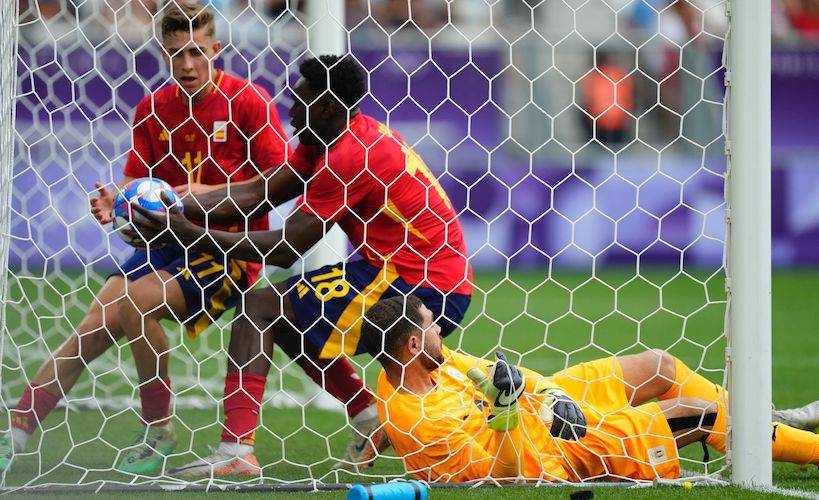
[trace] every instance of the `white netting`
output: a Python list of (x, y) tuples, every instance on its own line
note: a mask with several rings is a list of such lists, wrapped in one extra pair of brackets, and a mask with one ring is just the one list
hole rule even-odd
[[(397, 130), (440, 180), (460, 215), (477, 287), (466, 319), (446, 343), (484, 357), (500, 347), (520, 356), (513, 361), (546, 374), (583, 361), (652, 348), (667, 349), (699, 373), (719, 383), (724, 379), (724, 246), (723, 45), (727, 24), (721, 0), (591, 0), (404, 2), (374, 1), (348, 2), (346, 26), (350, 50), (367, 70), (369, 90), (362, 110)], [(70, 335), (110, 271), (132, 251), (93, 219), (87, 208), (96, 181), (118, 184), (131, 142), (133, 109), (144, 95), (171, 81), (155, 37), (161, 2), (152, 0), (30, 0), (21, 2), (18, 23), (16, 110), (8, 283), (3, 342), (2, 400), (12, 409), (48, 353)], [(93, 362), (64, 401), (72, 411), (57, 409), (44, 424), (43, 439), (32, 439), (6, 477), (6, 485), (138, 480), (112, 471), (118, 450), (130, 443), (118, 429), (137, 427), (129, 407), (138, 403), (137, 377), (128, 344), (121, 343)], [(349, 476), (328, 469), (342, 454), (348, 429), (339, 404), (315, 387), (292, 362), (277, 352), (256, 447), (267, 480), (345, 482)], [(284, 124), (299, 61), (306, 55), (307, 19), (293, 2), (210, 1), (217, 18), (217, 37), (225, 43), (219, 66), (266, 89), (275, 101)], [(181, 435), (172, 466), (205, 454), (218, 437), (230, 314), (195, 340), (186, 340), (182, 326), (164, 323), (170, 339), (175, 421)], [(383, 459), (365, 475), (373, 479), (404, 475), (399, 460)], [(371, 388), (375, 386), (379, 365), (365, 356), (354, 359)], [(685, 457), (683, 468), (703, 470), (697, 453)], [(272, 212), (273, 227), (288, 215), (287, 208)], [(725, 464), (714, 458), (709, 473)]]

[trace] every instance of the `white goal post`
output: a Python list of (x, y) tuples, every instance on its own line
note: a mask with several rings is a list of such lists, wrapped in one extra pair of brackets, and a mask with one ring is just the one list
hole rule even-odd
[[(315, 56), (326, 54), (344, 54), (347, 50), (347, 33), (345, 26), (344, 0), (311, 0), (306, 3), (306, 19), (308, 35), (308, 51)], [(305, 269), (310, 270), (342, 261), (347, 257), (347, 237), (338, 226), (334, 226), (326, 233), (324, 238), (309, 251), (305, 264)]]
[(740, 485), (764, 487), (772, 486), (772, 467), (770, 438), (772, 390), (771, 303), (771, 68), (771, 0), (732, 0), (730, 4), (730, 30), (727, 45), (728, 68), (726, 105), (728, 114), (727, 135), (728, 174), (726, 180), (727, 216), (729, 229), (727, 257), (728, 323), (729, 349), (727, 358), (730, 369), (730, 404), (732, 481)]

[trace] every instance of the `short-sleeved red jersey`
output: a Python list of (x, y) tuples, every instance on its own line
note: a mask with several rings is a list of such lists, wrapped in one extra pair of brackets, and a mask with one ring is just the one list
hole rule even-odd
[[(282, 128), (275, 105), (267, 92), (260, 87), (217, 70), (214, 80), (216, 84), (210, 94), (191, 104), (189, 98), (175, 85), (166, 86), (145, 97), (137, 106), (133, 123), (133, 144), (124, 171), (124, 175), (137, 178), (150, 176), (164, 180), (173, 186), (191, 183), (216, 184), (246, 180), (267, 169), (283, 164), (286, 157), (287, 137)], [(213, 229), (233, 231), (269, 230), (269, 217), (265, 214), (247, 221), (225, 226), (213, 225)], [(261, 265), (249, 263), (248, 272), (254, 282)]]
[(358, 252), (365, 260), (377, 266), (386, 260), (395, 265), (401, 278), (410, 285), (420, 285), (444, 291), (470, 295), (473, 290), (471, 267), (467, 259), (467, 251), (460, 222), (447, 195), (419, 156), (407, 146), (398, 134), (371, 117), (360, 113), (350, 120), (348, 129), (330, 148), (299, 145), (287, 163), (308, 181), (306, 193), (298, 202), (299, 209), (328, 221), (337, 222)]

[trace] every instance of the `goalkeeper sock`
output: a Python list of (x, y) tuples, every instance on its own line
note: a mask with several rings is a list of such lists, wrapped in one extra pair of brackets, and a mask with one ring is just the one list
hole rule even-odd
[(222, 442), (237, 442), (244, 445), (253, 446), (255, 442), (254, 438), (261, 404), (264, 394), (266, 377), (251, 373), (231, 372), (226, 375), (224, 394), (224, 403), (225, 421), (222, 434)]
[[(52, 394), (42, 387), (34, 387), (30, 385), (24, 390), (23, 394), (17, 404), (16, 409), (12, 411), (11, 420), (11, 428), (20, 430), (27, 435), (31, 435), (37, 427), (48, 415), (56, 406), (61, 397)], [(13, 437), (16, 433), (18, 439), (22, 437), (20, 432), (15, 433), (12, 431)], [(14, 443), (17, 444), (25, 445), (25, 443)]]
[[(772, 425), (772, 460), (780, 462), (787, 462), (797, 464), (814, 464), (819, 465), (819, 435), (806, 431), (793, 428), (783, 424), (776, 423)], [(726, 438), (724, 427), (719, 433), (710, 434), (706, 442), (714, 448), (724, 453), (726, 448)]]
[[(705, 442), (721, 453), (725, 453), (726, 449), (727, 415), (726, 402), (728, 394), (722, 387), (709, 381), (700, 375), (695, 373), (680, 360), (676, 358), (676, 371), (674, 385), (664, 394), (658, 398), (664, 400), (681, 397), (686, 398), (699, 398), (716, 404), (718, 408), (717, 418)], [(819, 436), (811, 432), (799, 430), (782, 424), (773, 424), (772, 429), (772, 456), (775, 461), (789, 462), (799, 464), (819, 464)]]
[(675, 358), (675, 364), (676, 368), (675, 379), (670, 389), (658, 397), (659, 400), (664, 400), (680, 398), (696, 398), (705, 400), (716, 404), (718, 408), (717, 418), (705, 442), (724, 454), (726, 449), (725, 445), (727, 424), (727, 414), (725, 404), (727, 395), (722, 387), (694, 372), (680, 360)]
[(774, 461), (787, 462), (798, 464), (815, 464), (819, 465), (819, 435), (806, 431), (793, 428), (783, 424), (772, 424), (772, 457)]
[(170, 422), (169, 414), (171, 397), (170, 382), (168, 377), (161, 379), (156, 379), (139, 386), (140, 398), (142, 409), (142, 421), (147, 425), (153, 424), (164, 425)]

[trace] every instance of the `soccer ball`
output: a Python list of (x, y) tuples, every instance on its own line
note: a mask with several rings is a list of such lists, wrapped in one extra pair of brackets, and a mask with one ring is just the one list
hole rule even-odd
[[(179, 197), (168, 183), (162, 180), (154, 178), (138, 178), (125, 185), (115, 198), (113, 214), (113, 228), (122, 239), (130, 245), (135, 246), (145, 243), (141, 237), (131, 238), (122, 231), (125, 230), (137, 232), (130, 224), (131, 217), (137, 220), (142, 217), (139, 213), (132, 210), (131, 205), (134, 201), (144, 208), (153, 212), (164, 214), (168, 212), (160, 194), (165, 193), (167, 198), (175, 204), (179, 211), (183, 211), (183, 205)], [(151, 245), (156, 248), (161, 245)]]

